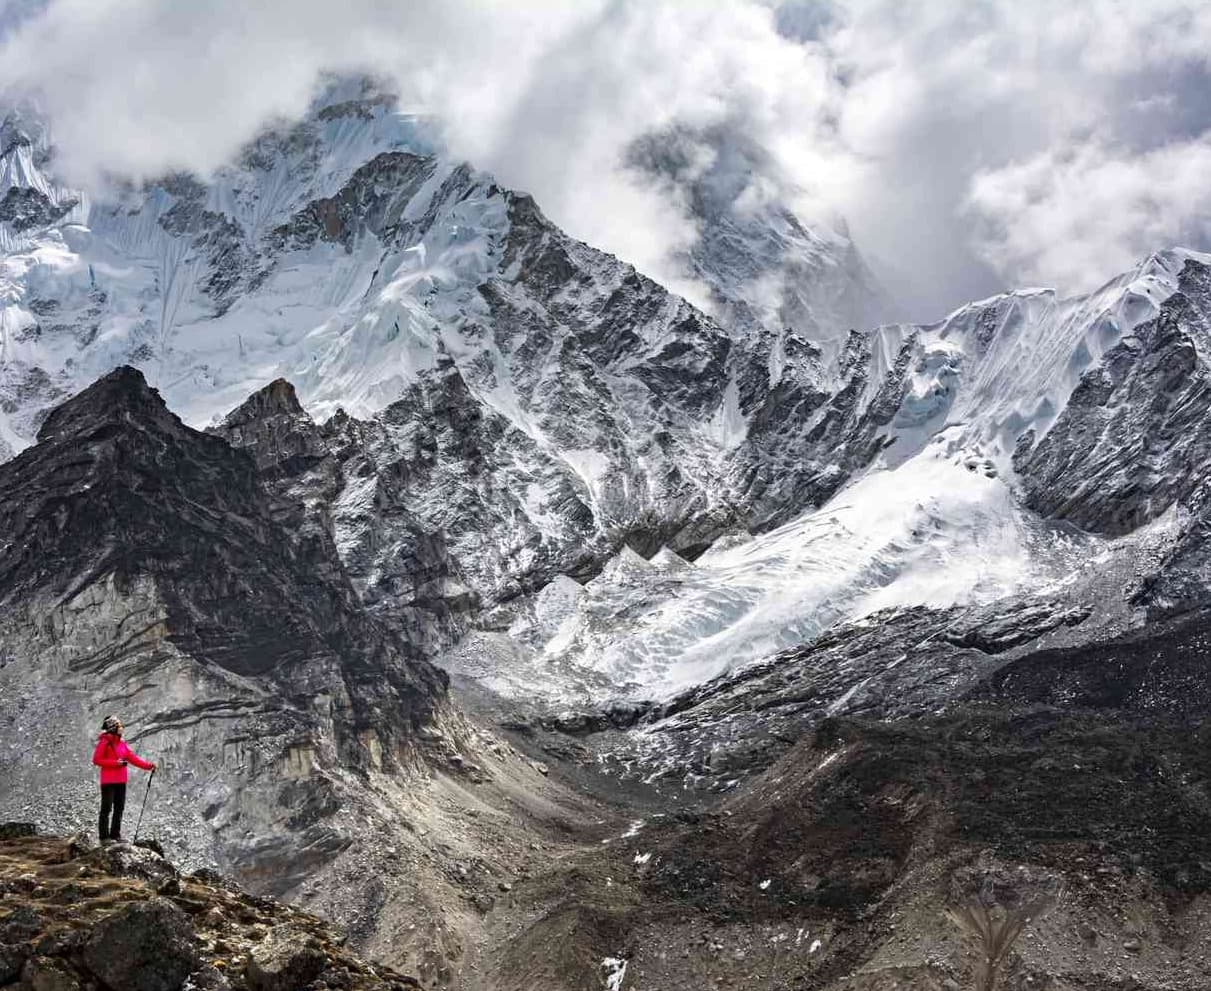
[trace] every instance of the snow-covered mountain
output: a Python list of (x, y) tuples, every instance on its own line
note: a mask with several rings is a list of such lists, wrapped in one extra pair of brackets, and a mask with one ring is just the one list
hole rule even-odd
[[(557, 572), (588, 576), (623, 542), (650, 553), (666, 542), (693, 556), (723, 531), (770, 526), (829, 493), (843, 476), (805, 451), (831, 442), (831, 427), (785, 453), (800, 463), (771, 481), (762, 463), (783, 421), (809, 419), (839, 380), (866, 374), (863, 356), (847, 352), (843, 369), (773, 312), (719, 323), (618, 260), (571, 239), (548, 222), (532, 200), (433, 150), (421, 121), (401, 115), (375, 89), (336, 86), (303, 123), (268, 131), (209, 183), (178, 175), (95, 201), (54, 191), (46, 132), (10, 148), (9, 199), (29, 190), (72, 209), (24, 223), (0, 264), (0, 440), (11, 453), (27, 445), (48, 407), (121, 362), (137, 365), (188, 423), (212, 425), (254, 390), (280, 377), (290, 381), (307, 411), (320, 422), (338, 412), (362, 422), (363, 483), (338, 495), (339, 546), (369, 553), (365, 583), (394, 568), (371, 551), (393, 542), (375, 522), (383, 503), (404, 500), (428, 531), (446, 534), (469, 586), (491, 599), (540, 586)], [(774, 241), (758, 239), (763, 217), (748, 219), (749, 240), (730, 256), (756, 272), (805, 260), (824, 265), (828, 247), (780, 209)], [(702, 269), (726, 294), (740, 291), (731, 271)], [(828, 341), (844, 332), (817, 313), (810, 328)]]
[(796, 190), (778, 170), (770, 155), (736, 129), (722, 126), (699, 130), (676, 126), (633, 143), (627, 165), (676, 202), (683, 203), (699, 234), (680, 260), (682, 277), (700, 283), (710, 295), (714, 311), (725, 325), (742, 329), (746, 335), (768, 335), (772, 338), (771, 376), (776, 384), (788, 333), (808, 339), (833, 355), (851, 329), (868, 329), (894, 318), (895, 305), (867, 267), (841, 219), (809, 225), (790, 205)]
[[(1209, 259), (1182, 250), (1159, 254), (1089, 296), (1065, 300), (1045, 291), (1016, 292), (965, 306), (935, 325), (882, 327), (860, 342), (871, 377), (830, 402), (870, 430), (869, 465), (851, 462), (853, 477), (826, 502), (769, 532), (722, 539), (691, 564), (667, 550), (648, 562), (626, 548), (589, 584), (559, 580), (516, 611), (507, 629), (482, 631), (460, 643), (446, 662), (514, 697), (599, 703), (624, 695), (661, 698), (814, 638), (830, 626), (890, 609), (982, 605), (1116, 572), (1110, 563), (1158, 553), (1176, 540), (1203, 497), (1196, 494), (1208, 457), (1207, 349), (1200, 344), (1211, 325)], [(845, 475), (844, 448), (835, 447), (835, 471)]]
[[(658, 134), (634, 147), (630, 163), (688, 203), (702, 236), (684, 261), (687, 274), (710, 288), (715, 316), (703, 313), (617, 259), (574, 240), (548, 221), (533, 200), (440, 153), (422, 120), (396, 113), (391, 99), (365, 82), (335, 84), (303, 122), (269, 130), (210, 182), (179, 175), (97, 199), (56, 186), (48, 132), (27, 114), (8, 118), (4, 203), (13, 203), (0, 270), (0, 434), (11, 451), (26, 445), (50, 405), (123, 361), (139, 366), (184, 419), (252, 450), (269, 484), (312, 505), (314, 524), (330, 532), (362, 599), (396, 629), (423, 628), (436, 645), (486, 623), (451, 662), (522, 685), (552, 687), (544, 666), (553, 662), (602, 693), (669, 690), (808, 639), (832, 623), (888, 606), (980, 602), (1060, 578), (1101, 539), (1063, 529), (1055, 516), (1116, 536), (1150, 521), (1189, 491), (1189, 484), (1139, 486), (1126, 524), (1055, 503), (1070, 477), (1070, 448), (1094, 428), (1071, 426), (1070, 396), (1087, 405), (1088, 382), (1208, 261), (1169, 250), (1083, 298), (1026, 289), (968, 305), (932, 325), (875, 324), (891, 307), (843, 232), (807, 228), (762, 178), (769, 163), (726, 132)], [(678, 575), (667, 582), (641, 561), (663, 549)], [(1202, 334), (1196, 302), (1184, 320)], [(639, 584), (641, 606), (624, 589)]]

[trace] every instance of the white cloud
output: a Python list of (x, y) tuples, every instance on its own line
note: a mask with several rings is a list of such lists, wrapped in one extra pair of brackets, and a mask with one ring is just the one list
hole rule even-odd
[(409, 97), (475, 123), (477, 114), (491, 124), (513, 89), (525, 84), (525, 72), (563, 29), (591, 10), (591, 4), (521, 4), (516, 10), (501, 3), (464, 0), (345, 0), (339, 5), (311, 0), (274, 4), (224, 0), (180, 4), (172, 0), (51, 0), (43, 13), (20, 24), (0, 48), (0, 90), (35, 88), (53, 119), (64, 167), (78, 179), (95, 179), (102, 170), (142, 176), (185, 166), (204, 173), (221, 164), (272, 117), (297, 115), (305, 109), (322, 71), (376, 70), (397, 76)]
[(1073, 289), (1089, 289), (1156, 249), (1178, 239), (1207, 244), (1211, 233), (1211, 137), (1201, 137), (1135, 155), (1097, 144), (1087, 144), (1065, 151), (1048, 151), (1023, 162), (975, 175), (968, 200), (969, 211), (981, 224), (976, 246), (994, 266), (1018, 279), (1059, 283)]
[(530, 72), (528, 85), (517, 93), (495, 128), (476, 129), (450, 114), (448, 130), (452, 145), (498, 173), (505, 182), (533, 190), (549, 214), (584, 239), (605, 247), (670, 282), (667, 258), (696, 237), (696, 226), (666, 190), (621, 167), (635, 139), (676, 123), (691, 129), (707, 128), (724, 121), (753, 135), (767, 147), (779, 144), (799, 148), (804, 179), (817, 146), (828, 142), (820, 124), (832, 86), (823, 56), (778, 34), (772, 10), (757, 3), (695, 4), (664, 0), (610, 4), (553, 43)]
[[(394, 77), (407, 103), (441, 115), (452, 150), (535, 195), (550, 215), (574, 233), (674, 282), (667, 258), (698, 234), (682, 203), (623, 167), (634, 139), (677, 122), (691, 128), (729, 127), (769, 154), (751, 194), (788, 196), (811, 218), (841, 214), (914, 317), (926, 317), (1024, 276), (1071, 288), (1114, 274), (1121, 260), (1186, 237), (1206, 237), (1206, 200), (1165, 176), (1200, 169), (1211, 113), (1206, 53), (1211, 52), (1211, 8), (1198, 0), (1158, 0), (1132, 5), (1102, 0), (1060, 6), (1045, 0), (714, 0), (410, 0), (293, 0), (277, 4), (224, 0), (53, 0), (46, 6), (9, 0), (17, 27), (0, 36), (0, 90), (35, 88), (52, 118), (63, 168), (88, 181), (107, 171), (143, 176), (185, 166), (204, 173), (225, 161), (270, 118), (303, 110), (320, 72), (369, 70)], [(1105, 190), (1103, 203), (1129, 201), (1112, 222), (1084, 203), (1093, 187)], [(1146, 208), (1148, 184), (1159, 183), (1160, 208)]]
[[(1189, 218), (1170, 214), (1173, 225), (1120, 230), (1116, 250), (1078, 256), (1087, 245), (1060, 246), (1041, 236), (1038, 224), (1018, 230), (1012, 215), (993, 218), (973, 211), (973, 183), (1020, 162), (1061, 162), (1087, 146), (1104, 156), (1113, 148), (1126, 157), (1197, 136), (1211, 124), (1206, 58), (1211, 49), (1211, 7), (1193, 0), (1158, 0), (1132, 5), (1102, 0), (1063, 5), (1033, 0), (939, 4), (930, 0), (847, 0), (840, 23), (827, 38), (828, 49), (848, 76), (840, 120), (840, 138), (868, 167), (838, 198), (858, 241), (902, 270), (892, 287), (922, 316), (1013, 283), (1022, 273), (1069, 291), (1116, 274), (1100, 267), (1111, 257), (1123, 258), (1147, 241), (1146, 252), (1170, 244), (1190, 228)], [(990, 250), (989, 225), (980, 221), (1002, 222), (1016, 249), (1012, 254)]]

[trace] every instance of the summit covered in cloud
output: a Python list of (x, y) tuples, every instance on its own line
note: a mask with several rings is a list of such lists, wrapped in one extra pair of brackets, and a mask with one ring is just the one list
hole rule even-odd
[(1211, 51), (1211, 11), (1193, 0), (1124, 5), (1102, 0), (1061, 8), (1042, 2), (933, 3), (874, 0), (680, 2), (676, 0), (549, 0), (539, 3), (350, 1), (339, 6), (305, 0), (280, 8), (231, 0), (182, 5), (165, 0), (10, 2), (0, 12), (0, 92), (35, 100), (53, 121), (59, 175), (80, 185), (189, 171), (208, 176), (274, 120), (303, 114), (326, 75), (368, 72), (390, 82), (405, 107), (430, 117), (450, 151), (537, 197), (552, 218), (571, 233), (613, 252), (699, 303), (707, 299), (686, 260), (702, 237), (703, 221), (687, 197), (656, 188), (636, 165), (636, 144), (676, 128), (703, 169), (719, 174), (721, 146), (760, 149), (731, 180), (753, 207), (775, 199), (821, 230), (844, 224), (898, 304), (899, 319), (933, 319), (962, 302), (1023, 281), (1084, 291), (1160, 244), (1208, 245), (1203, 169), (1208, 157), (1207, 51)]

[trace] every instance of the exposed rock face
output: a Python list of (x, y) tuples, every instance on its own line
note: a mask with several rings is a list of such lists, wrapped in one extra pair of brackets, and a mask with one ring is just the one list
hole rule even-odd
[(29, 246), (39, 233), (60, 222), (81, 220), (81, 198), (78, 193), (65, 189), (44, 173), (50, 153), (48, 126), (38, 112), (30, 106), (10, 106), (0, 109), (0, 252), (4, 253)]
[(53, 203), (49, 197), (35, 189), (16, 187), (10, 187), (0, 201), (0, 223), (8, 223), (15, 232), (23, 233), (33, 228), (44, 227), (60, 219), (77, 204), (73, 199), (60, 204)]
[(872, 341), (866, 334), (851, 331), (840, 350), (833, 382), (821, 374), (817, 351), (801, 339), (789, 338), (782, 345), (789, 354), (800, 353), (800, 361), (788, 361), (780, 382), (768, 389), (760, 382), (750, 400), (751, 408), (740, 407), (751, 418), (748, 433), (730, 468), (737, 504), (746, 507), (741, 514), (749, 531), (763, 532), (792, 518), (807, 507), (822, 505), (856, 473), (871, 463), (894, 436), (890, 424), (906, 398), (909, 371), (921, 358), (915, 337), (910, 337), (897, 347), (893, 362), (880, 376), (873, 366)]
[[(6, 493), (0, 523), (10, 538), (0, 555), (0, 593), (10, 606), (32, 597), (60, 603), (106, 581), (121, 589), (148, 578), (163, 597), (166, 612), (160, 637), (196, 659), (243, 676), (289, 671), (292, 679), (318, 659), (341, 657), (353, 707), (375, 706), (386, 678), (403, 727), (415, 728), (431, 719), (444, 687), (440, 674), (419, 660), (408, 661), (389, 637), (364, 619), (330, 540), (322, 533), (298, 532), (303, 513), (296, 504), (272, 499), (257, 482), (247, 458), (222, 441), (184, 428), (135, 370), (122, 367), (50, 415), (39, 433), (40, 446), (0, 469), (0, 489)], [(373, 724), (355, 711), (338, 733), (351, 754), (357, 733)], [(78, 657), (74, 667), (105, 666), (109, 655)], [(375, 680), (373, 694), (359, 686), (359, 678)]]
[(419, 188), (436, 174), (438, 163), (434, 158), (405, 152), (384, 152), (356, 170), (337, 194), (311, 201), (287, 222), (273, 231), (270, 237), (276, 246), (298, 249), (310, 247), (318, 240), (340, 243), (347, 252), (351, 252), (355, 238), (364, 233), (382, 234), (386, 238), (406, 239), (408, 235), (400, 230), (404, 210)]
[(1105, 356), (1101, 364), (1085, 375), (1052, 429), (1031, 447), (1028, 435), (1014, 460), (1028, 504), (1044, 514), (1070, 520), (1085, 528), (1116, 534), (1135, 529), (1191, 495), (1202, 480), (1211, 457), (1211, 427), (1207, 415), (1211, 405), (1211, 370), (1207, 358), (1211, 335), (1211, 268), (1191, 259), (1182, 270), (1178, 292), (1163, 304), (1159, 316), (1143, 325)]
[(1211, 491), (1206, 482), (1200, 482), (1187, 502), (1188, 520), (1180, 536), (1163, 560), (1152, 571), (1133, 597), (1133, 603), (1143, 608), (1148, 619), (1154, 620), (1200, 608), (1207, 604), (1211, 587)]
[(373, 427), (339, 414), (320, 427), (302, 409), (292, 385), (277, 379), (227, 416), (212, 432), (253, 455), (260, 478), (268, 489), (307, 507), (304, 527), (335, 546), (362, 601), (380, 621), (419, 648), (448, 641), (458, 633), (460, 616), (477, 601), (473, 593), (460, 583), (445, 531), (424, 529), (421, 521), (407, 508), (415, 491), (404, 482), (412, 469), (394, 460), (395, 452)]
[(317, 860), (326, 861), (352, 842), (332, 816), (344, 802), (357, 802), (358, 778), (379, 771), (402, 778), (420, 771), (425, 751), (459, 726), (446, 701), (446, 678), (404, 640), (366, 615), (340, 561), (328, 528), (309, 524), (308, 509), (263, 487), (251, 454), (181, 424), (135, 369), (120, 368), (47, 417), (37, 445), (0, 468), (0, 600), (5, 606), (0, 635), (0, 679), (27, 749), (0, 755), (7, 799), (42, 793), (61, 774), (62, 798), (79, 794), (81, 753), (87, 742), (25, 721), (80, 727), (95, 725), (101, 709), (119, 708), (140, 731), (133, 745), (153, 755), (163, 770), (157, 784), (180, 803), (180, 841), (195, 855), (209, 855), (232, 867), (272, 871), (276, 890), (287, 890)]
[(319, 433), (299, 402), (293, 385), (279, 378), (257, 392), (224, 419), (220, 429), (214, 430), (235, 447), (247, 449), (253, 456), (261, 473), (270, 478), (303, 474), (325, 459), (328, 453), (320, 440)]

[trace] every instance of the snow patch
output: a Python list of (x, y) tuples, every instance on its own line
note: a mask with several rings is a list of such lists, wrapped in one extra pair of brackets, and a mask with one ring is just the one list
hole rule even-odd
[(605, 973), (605, 985), (606, 991), (621, 991), (628, 964), (627, 959), (608, 957), (602, 960), (601, 966)]

